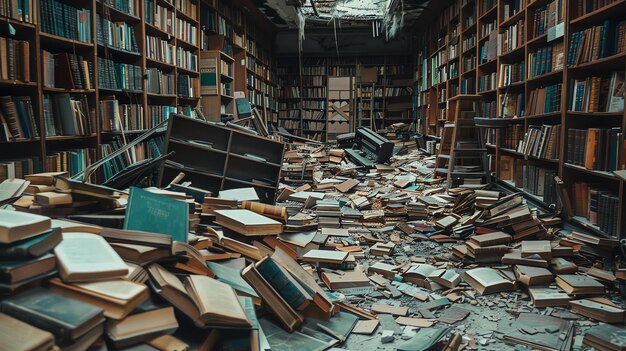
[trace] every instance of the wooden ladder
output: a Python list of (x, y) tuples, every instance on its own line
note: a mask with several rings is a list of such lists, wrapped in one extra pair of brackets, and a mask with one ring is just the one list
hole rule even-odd
[(446, 177), (446, 187), (459, 186), (466, 178), (479, 179), (481, 184), (472, 184), (476, 187), (482, 187), (489, 182), (490, 175), (487, 162), (487, 150), (484, 144), (483, 129), (475, 127), (474, 118), (479, 115), (481, 95), (459, 95), (448, 100), (448, 114), (443, 126), (439, 151), (436, 158), (435, 175), (441, 177)]

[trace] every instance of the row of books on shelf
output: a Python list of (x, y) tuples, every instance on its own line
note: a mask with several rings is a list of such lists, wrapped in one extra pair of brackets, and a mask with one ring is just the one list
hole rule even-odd
[(480, 64), (483, 64), (495, 60), (497, 56), (498, 50), (498, 39), (497, 32), (494, 30), (489, 36), (488, 40), (484, 41), (479, 47), (478, 57)]
[(411, 96), (413, 92), (413, 91), (412, 87), (386, 87), (385, 90), (385, 97), (390, 97)]
[(460, 86), (460, 93), (463, 94), (475, 94), (476, 92), (475, 79), (474, 77), (471, 77), (467, 78), (461, 79)]
[(169, 41), (165, 40), (160, 37), (158, 37), (147, 35), (146, 38), (146, 57), (150, 59), (162, 62), (168, 64), (173, 65), (176, 46), (174, 44), (170, 44)]
[(176, 66), (182, 68), (193, 71), (198, 71), (198, 55), (192, 52), (181, 47), (176, 47)]
[(54, 35), (82, 42), (89, 43), (93, 43), (91, 27), (92, 25), (91, 14), (91, 10), (72, 6), (60, 0), (40, 0), (41, 31)]
[(196, 25), (184, 19), (176, 18), (176, 37), (184, 41), (193, 45), (198, 45), (198, 29)]
[(560, 140), (561, 126), (560, 124), (557, 125), (531, 125), (518, 145), (517, 151), (529, 156), (542, 159), (553, 160), (558, 160), (560, 157), (561, 144)]
[(478, 82), (479, 83), (478, 87), (478, 91), (481, 92), (492, 90), (496, 88), (496, 83), (497, 75), (496, 71), (488, 74), (480, 76)]
[(507, 118), (520, 117), (525, 116), (525, 93), (506, 93), (504, 94), (498, 94), (498, 106), (501, 106), (501, 117)]
[(35, 119), (34, 107), (30, 96), (0, 96), (0, 142), (4, 142), (13, 141), (19, 139), (31, 139), (39, 137), (38, 125)]
[(316, 88), (303, 88), (302, 91), (303, 98), (325, 98), (327, 93), (327, 91), (326, 87), (320, 87)]
[(71, 89), (94, 89), (93, 72), (93, 65), (92, 61), (86, 60), (83, 56), (72, 53), (64, 52), (54, 54), (43, 49), (42, 53), (43, 69), (42, 67), (43, 78), (43, 87)]
[[(129, 166), (142, 161), (155, 158), (162, 155), (164, 143), (164, 136), (158, 136), (143, 142), (139, 143), (120, 155), (106, 162), (101, 166), (103, 178), (103, 181), (106, 181), (125, 169)], [(120, 138), (115, 138), (114, 140), (100, 145), (100, 148), (103, 158), (105, 158), (114, 152), (124, 147), (125, 143)]]
[(157, 0), (145, 0), (145, 11), (144, 18), (146, 22), (150, 25), (163, 31), (174, 36), (175, 11), (167, 7), (158, 4)]
[(221, 69), (221, 73), (228, 76), (232, 78), (234, 75), (233, 64), (230, 62), (229, 62), (222, 59), (220, 61)]
[(36, 0), (4, 0), (0, 2), (0, 16), (5, 17), (24, 22), (36, 24), (38, 20), (36, 13)]
[(572, 34), (569, 46), (567, 61), (568, 66), (573, 66), (593, 61), (614, 55), (626, 52), (626, 19), (616, 23), (611, 20), (605, 20), (602, 25), (592, 27)]
[(33, 157), (29, 158), (25, 158), (4, 160), (0, 160), (0, 182), (3, 182), (4, 180), (16, 178), (24, 179), (24, 176), (29, 174), (38, 173), (42, 171), (41, 167), (41, 163), (39, 157)]
[(139, 51), (135, 33), (134, 27), (123, 21), (113, 22), (109, 18), (104, 18), (98, 13), (96, 17), (97, 31), (96, 30), (98, 44), (104, 46), (112, 47), (130, 52), (137, 53)]
[(462, 51), (465, 52), (474, 47), (476, 47), (475, 46), (477, 42), (475, 33), (469, 33), (463, 40), (461, 46)]
[(476, 68), (477, 64), (477, 57), (475, 54), (471, 54), (473, 55), (463, 57), (462, 60), (463, 73), (469, 72), (470, 71)]
[(70, 176), (74, 176), (84, 170), (90, 165), (97, 160), (97, 156), (96, 149), (92, 148), (84, 148), (80, 149), (73, 149), (53, 152), (45, 157), (44, 162), (44, 168), (48, 172), (69, 172)]
[(302, 108), (305, 109), (326, 109), (326, 102), (322, 100), (315, 101), (311, 100), (307, 100), (302, 102)]
[(619, 195), (611, 191), (606, 191), (599, 185), (582, 182), (575, 182), (572, 186), (572, 209), (575, 215), (584, 218), (591, 224), (596, 226), (603, 232), (611, 236), (617, 236), (617, 222), (619, 218)]
[(532, 78), (556, 71), (562, 70), (564, 66), (564, 43), (561, 41), (548, 46), (539, 48), (536, 52), (528, 54), (528, 77)]
[(483, 23), (480, 26), (480, 38), (484, 38), (490, 35), (493, 31), (497, 30), (497, 19), (493, 19), (492, 21)]
[(233, 96), (233, 83), (231, 82), (224, 82), (220, 83), (221, 90), (221, 94), (225, 96)]
[(299, 89), (298, 87), (292, 87), (283, 87), (281, 90), (281, 97), (286, 98), (300, 98), (300, 94)]
[(567, 129), (567, 145), (566, 162), (575, 165), (583, 167), (589, 170), (606, 171), (611, 172), (620, 168), (620, 159), (623, 147), (620, 143), (622, 135), (621, 128), (591, 128), (587, 129)]
[(530, 91), (528, 101), (526, 108), (527, 114), (531, 116), (554, 112), (560, 111), (562, 84), (551, 85), (535, 89)]
[(61, 94), (45, 94), (43, 97), (43, 116), (45, 132), (47, 137), (58, 136), (88, 136), (96, 132), (95, 123), (95, 111), (89, 107), (86, 95), (82, 94), (78, 95), (71, 95), (67, 93)]
[(195, 98), (200, 96), (200, 83), (199, 78), (187, 75), (179, 74), (177, 78), (177, 95), (181, 97)]
[(524, 80), (525, 66), (525, 62), (521, 61), (523, 62), (512, 64), (500, 64), (498, 85), (500, 87), (505, 87), (511, 84), (523, 81)]
[(524, 45), (525, 41), (525, 27), (524, 20), (521, 20), (516, 23), (507, 27), (503, 32), (498, 34), (498, 55), (503, 55), (515, 50), (520, 47)]
[[(507, 149), (519, 151), (518, 147), (524, 138), (525, 132), (525, 126), (522, 124), (512, 124), (502, 129), (501, 138), (501, 142), (500, 146)], [(487, 138), (486, 142), (495, 145), (496, 143), (496, 130), (487, 130)]]
[(100, 2), (109, 7), (114, 8), (121, 12), (126, 13), (132, 16), (138, 17), (140, 16), (139, 11), (139, 3), (135, 0), (97, 0)]
[(116, 99), (108, 99), (104, 100), (101, 100), (99, 105), (100, 125), (100, 130), (106, 132), (117, 131), (142, 130), (146, 128), (143, 106), (139, 104), (125, 104), (121, 103)]
[(190, 111), (188, 111), (183, 107), (179, 107), (164, 105), (148, 105), (147, 110), (148, 115), (147, 128), (151, 128), (168, 119), (171, 113), (180, 113), (190, 115)]
[(24, 82), (30, 82), (31, 78), (30, 69), (31, 65), (30, 56), (30, 45), (28, 41), (17, 40), (9, 38), (0, 37), (0, 60), (3, 64), (0, 67), (0, 80), (16, 80)]
[(313, 75), (322, 76), (327, 74), (326, 66), (310, 66), (304, 65), (302, 68), (302, 74), (305, 75)]
[(302, 128), (307, 130), (310, 131), (321, 131), (325, 129), (326, 124), (325, 122), (321, 122), (307, 121), (306, 120), (302, 122)]
[(284, 119), (280, 121), (280, 122), (283, 127), (287, 129), (299, 129), (300, 127), (300, 121), (296, 120), (286, 120)]
[(609, 75), (587, 77), (584, 79), (578, 79), (574, 80), (571, 92), (571, 97), (570, 110), (582, 112), (622, 112), (624, 109), (624, 94), (625, 90), (624, 83), (624, 71), (613, 72)]
[(545, 204), (556, 204), (557, 188), (554, 178), (557, 176), (557, 170), (538, 166), (529, 163), (523, 159), (516, 158), (506, 155), (502, 155), (499, 161), (500, 171), (499, 178), (503, 180), (513, 182), (514, 186), (540, 198)]
[(281, 109), (279, 112), (279, 118), (284, 119), (299, 119), (300, 117), (300, 111), (299, 109), (283, 110)]
[(527, 1), (525, 0), (514, 0), (509, 2), (508, 2), (503, 5), (503, 20), (506, 20), (505, 21), (510, 18), (521, 12), (524, 7), (525, 9)]
[(320, 110), (303, 110), (303, 119), (309, 119), (322, 120), (325, 118), (326, 114), (324, 111)]
[(583, 0), (578, 2), (577, 11), (577, 17), (582, 16), (595, 11), (616, 2), (621, 0)]
[(334, 76), (355, 76), (356, 74), (356, 67), (338, 66), (329, 66), (328, 71), (329, 71), (329, 75)]
[(179, 11), (192, 18), (196, 18), (198, 14), (198, 7), (197, 5), (194, 1), (190, 0), (176, 0), (175, 2), (175, 6)]
[(450, 79), (454, 79), (458, 77), (459, 75), (459, 63), (457, 62), (452, 62), (448, 67), (449, 71), (449, 75)]
[(322, 86), (326, 85), (326, 77), (324, 76), (303, 76), (302, 79), (302, 84), (306, 86)]
[(147, 92), (154, 94), (175, 95), (175, 78), (174, 74), (169, 73), (165, 73), (157, 68), (147, 68), (146, 73)]
[(565, 17), (565, 12), (566, 8), (564, 5), (563, 0), (555, 0), (536, 9), (532, 15), (533, 23), (532, 29), (533, 37), (538, 37), (548, 33), (549, 28), (554, 28), (557, 24), (562, 23)]
[(143, 91), (143, 79), (144, 77), (142, 68), (139, 66), (123, 63), (116, 62), (108, 59), (98, 58), (98, 82), (99, 88), (121, 90)]

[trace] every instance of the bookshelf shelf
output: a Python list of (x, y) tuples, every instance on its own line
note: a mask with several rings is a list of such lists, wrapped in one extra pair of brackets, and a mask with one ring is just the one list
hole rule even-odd
[(31, 23), (20, 21), (15, 19), (2, 16), (0, 16), (0, 21), (6, 23), (8, 23), (21, 29), (29, 30), (33, 30), (36, 29), (36, 25)]
[(87, 139), (96, 138), (98, 134), (93, 134), (89, 135), (85, 135), (65, 136), (47, 136), (46, 138), (46, 142), (63, 141), (71, 141), (76, 140)]
[(626, 0), (618, 0), (603, 7), (582, 16), (570, 20), (570, 26), (585, 26), (602, 21), (606, 19), (613, 18), (614, 15), (626, 11)]
[(605, 179), (609, 179), (615, 181), (619, 181), (619, 180), (613, 173), (609, 172), (594, 170), (587, 169), (581, 166), (576, 165), (568, 163), (564, 163), (564, 166), (570, 169), (584, 173), (590, 175), (598, 177), (601, 177)]
[[(624, 183), (610, 172), (597, 171), (567, 163), (575, 157), (577, 164), (590, 155), (586, 141), (594, 136), (604, 145), (595, 150), (594, 168), (607, 169), (622, 167), (624, 135), (626, 131), (626, 112), (569, 112), (573, 103), (574, 83), (585, 90), (585, 97), (589, 99), (591, 84), (600, 84), (601, 100), (588, 107), (586, 99), (582, 109), (606, 111), (611, 83), (622, 84), (626, 63), (626, 52), (616, 52), (611, 43), (599, 45), (589, 40), (592, 28), (614, 31), (618, 24), (626, 18), (626, 0), (618, 0), (598, 9), (593, 8), (600, 3), (582, 0), (563, 1), (547, 0), (524, 1), (500, 0), (454, 0), (440, 15), (420, 27), (425, 33), (417, 38), (417, 64), (414, 74), (418, 95), (413, 109), (418, 117), (418, 129), (426, 136), (441, 136), (447, 115), (445, 99), (460, 93), (477, 94), (482, 97), (483, 117), (496, 118), (502, 114), (522, 117), (508, 120), (498, 128), (486, 129), (486, 138), (491, 172), (499, 177), (504, 176), (519, 185), (547, 174), (560, 176), (570, 196), (574, 194), (574, 185), (588, 197), (590, 189), (606, 184), (602, 190), (607, 202), (619, 197), (619, 213), (615, 216), (617, 225), (611, 225), (615, 235), (626, 233), (626, 208), (623, 204)], [(510, 41), (511, 27), (519, 23), (524, 25), (524, 32), (517, 32), (517, 48), (494, 57), (493, 50), (501, 53), (505, 42), (513, 48)], [(535, 149), (517, 153), (520, 143), (531, 143), (536, 141), (555, 143), (538, 153)], [(458, 71), (460, 76), (449, 71), (451, 61), (443, 54), (452, 50), (461, 49)], [(533, 200), (544, 200), (521, 188), (514, 188)], [(568, 67), (568, 61), (583, 62), (602, 55), (610, 56)], [(450, 13), (460, 14), (458, 23), (449, 21)], [(575, 42), (585, 30), (585, 46)], [(581, 50), (578, 57), (572, 57), (572, 44)], [(508, 81), (517, 81), (507, 86), (499, 86), (503, 78)], [(529, 76), (532, 71), (546, 73), (533, 77)], [(614, 37), (610, 32), (608, 36), (598, 36), (599, 40)], [(579, 11), (592, 11), (579, 17)], [(597, 55), (591, 51), (597, 45)], [(514, 65), (524, 64), (523, 69)], [(580, 205), (577, 200), (572, 206)], [(592, 77), (601, 77), (594, 81)]]
[(94, 89), (71, 89), (61, 88), (45, 87), (44, 86), (43, 91), (49, 93), (60, 93), (81, 94), (92, 94), (96, 92), (96, 90)]
[(101, 13), (105, 11), (109, 12), (111, 19), (118, 20), (130, 23), (134, 23), (141, 22), (141, 18), (120, 10), (112, 6), (105, 4), (102, 1), (98, 0), (96, 2), (97, 10)]
[(94, 47), (94, 44), (66, 38), (44, 32), (39, 33), (42, 46), (60, 46), (66, 48), (75, 48), (79, 49), (81, 48), (86, 49)]
[(0, 80), (0, 84), (1, 86), (14, 87), (18, 86), (23, 87), (36, 87), (39, 85), (35, 82), (25, 82), (17, 80)]
[(145, 23), (146, 34), (149, 35), (153, 36), (157, 36), (165, 39), (168, 41), (175, 39), (175, 37), (173, 33), (169, 33), (151, 24), (147, 23)]
[(103, 53), (110, 54), (116, 56), (126, 57), (130, 59), (135, 60), (141, 57), (141, 53), (139, 52), (135, 52), (122, 49), (110, 46), (106, 46), (100, 43), (98, 43), (98, 47), (99, 53)]

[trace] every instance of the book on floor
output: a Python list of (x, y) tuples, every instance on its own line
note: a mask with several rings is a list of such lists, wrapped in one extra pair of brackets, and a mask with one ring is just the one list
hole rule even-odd
[(515, 265), (514, 271), (518, 281), (523, 284), (527, 286), (542, 285), (546, 285), (551, 284), (554, 279), (552, 273), (548, 269), (541, 267), (537, 267), (521, 265)]
[(158, 293), (165, 299), (193, 320), (195, 325), (202, 328), (207, 327), (219, 327), (250, 328), (250, 323), (237, 299), (234, 289), (228, 285), (206, 276), (190, 275), (185, 277), (185, 283), (181, 282), (176, 276), (157, 264), (152, 264), (147, 268)]
[(112, 321), (106, 325), (106, 333), (118, 350), (150, 339), (155, 336), (162, 335), (166, 335), (175, 332), (179, 325), (175, 316), (173, 307), (166, 307), (138, 313), (129, 316), (121, 320)]
[(556, 284), (564, 290), (567, 294), (581, 295), (604, 294), (606, 290), (604, 285), (596, 280), (587, 276), (571, 274), (562, 274), (556, 276)]
[(121, 258), (105, 240), (105, 239), (97, 235), (88, 233), (67, 233), (63, 235), (63, 241), (55, 247), (54, 251), (57, 257), (59, 273), (62, 279), (67, 282), (74, 282), (104, 280), (124, 277), (128, 272), (128, 268)]
[(50, 290), (71, 298), (86, 302), (104, 309), (104, 313), (105, 317), (117, 320), (124, 318), (149, 297), (149, 291), (146, 285), (120, 279), (85, 283), (65, 283), (58, 278), (50, 279)]
[(47, 331), (35, 327), (20, 320), (0, 312), (0, 350), (21, 350), (44, 351), (52, 349), (54, 345), (54, 335)]
[(21, 240), (8, 244), (0, 244), (0, 261), (8, 260), (6, 261), (25, 260), (35, 258), (43, 255), (48, 252), (52, 251), (62, 240), (62, 232), (60, 228), (53, 228), (48, 231), (36, 236)]
[(626, 349), (626, 329), (608, 324), (601, 323), (586, 330), (583, 339), (583, 344), (592, 347), (597, 350), (603, 350), (620, 351)]
[(188, 238), (189, 224), (189, 205), (185, 202), (147, 191), (139, 188), (133, 187), (130, 192), (123, 229), (165, 234), (172, 236), (173, 241), (187, 242)]
[(515, 290), (514, 282), (506, 275), (500, 271), (492, 268), (484, 267), (470, 269), (464, 273), (464, 278), (467, 283), (483, 295), (495, 293)]
[(34, 288), (17, 295), (8, 298), (0, 302), (0, 311), (17, 318), (33, 326), (53, 333), (58, 340), (71, 341), (79, 339), (104, 321), (103, 309), (84, 302), (69, 298), (42, 288)]
[(6, 244), (36, 236), (48, 231), (51, 229), (51, 220), (47, 217), (29, 213), (23, 212), (4, 210), (0, 209), (0, 243)]
[(572, 297), (564, 292), (558, 288), (551, 288), (547, 286), (534, 286), (528, 288), (528, 293), (531, 299), (533, 306), (538, 308), (549, 307), (563, 306), (567, 306)]
[(261, 235), (271, 235), (280, 234), (282, 231), (282, 224), (275, 220), (246, 209), (235, 209), (231, 210), (215, 210), (216, 218), (215, 223), (219, 224), (240, 234), (248, 236)]
[(590, 298), (579, 300), (570, 301), (571, 311), (592, 319), (606, 323), (624, 323), (625, 317), (625, 310), (616, 305), (606, 298), (594, 297), (596, 298)]

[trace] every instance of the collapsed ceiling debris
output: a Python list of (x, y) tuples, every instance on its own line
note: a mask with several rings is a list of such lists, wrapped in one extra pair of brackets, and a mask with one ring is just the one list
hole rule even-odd
[[(376, 37), (384, 34), (388, 40), (392, 38), (405, 26), (412, 24), (419, 18), (430, 2), (429, 0), (265, 0), (261, 8), (266, 14), (271, 13), (275, 16), (268, 16), (277, 26), (287, 29), (298, 29), (302, 32), (304, 23), (307, 28), (348, 27), (372, 28), (372, 35)], [(305, 21), (300, 20), (303, 16)]]

